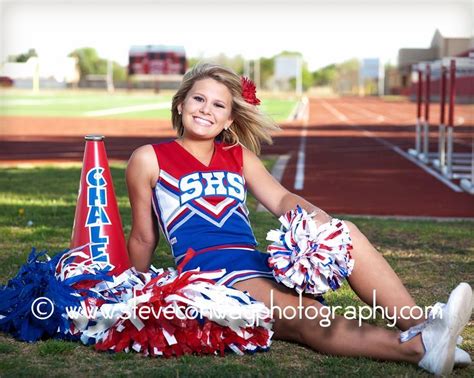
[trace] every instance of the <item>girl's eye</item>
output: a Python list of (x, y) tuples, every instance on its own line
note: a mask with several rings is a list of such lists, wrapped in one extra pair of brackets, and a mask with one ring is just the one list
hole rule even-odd
[[(196, 95), (192, 97), (194, 98), (193, 99), (198, 102), (202, 102), (206, 100), (202, 97), (203, 96)], [(218, 103), (213, 104), (217, 107), (221, 108), (225, 108), (224, 104)]]

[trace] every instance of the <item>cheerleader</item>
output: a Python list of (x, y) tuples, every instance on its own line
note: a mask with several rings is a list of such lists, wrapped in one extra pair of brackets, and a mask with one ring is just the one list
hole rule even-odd
[(397, 331), (336, 316), (328, 327), (307, 316), (286, 317), (281, 311), (274, 311), (274, 338), (307, 345), (315, 351), (333, 355), (370, 357), (375, 359), (411, 362), (434, 374), (447, 374), (457, 365), (470, 364), (470, 355), (456, 346), (459, 335), (470, 318), (472, 307), (472, 291), (468, 284), (462, 283), (452, 292), (446, 304), (438, 304), (426, 320), (405, 316), (401, 309), (414, 308), (416, 303), (391, 267), (353, 223), (337, 221), (321, 209), (285, 188), (269, 174), (258, 158), (261, 141), (271, 143), (270, 132), (279, 128), (256, 107), (259, 103), (253, 82), (240, 77), (228, 68), (209, 64), (199, 64), (187, 73), (172, 101), (172, 122), (178, 138), (169, 142), (143, 146), (134, 151), (127, 168), (126, 177), (132, 211), (132, 228), (128, 242), (129, 259), (138, 271), (148, 272), (158, 240), (160, 227), (171, 248), (174, 260), (184, 271), (198, 268), (202, 271), (225, 269), (226, 273), (217, 283), (245, 291), (271, 308), (299, 307), (321, 309), (325, 306), (318, 298), (302, 295), (275, 280), (267, 255), (257, 250), (245, 203), (247, 189), (275, 216), (280, 217), (298, 207), (312, 216), (317, 227), (338, 227), (351, 238), (348, 283), (362, 301), (372, 306), (375, 297), (378, 306), (386, 308), (391, 319), (396, 319)]

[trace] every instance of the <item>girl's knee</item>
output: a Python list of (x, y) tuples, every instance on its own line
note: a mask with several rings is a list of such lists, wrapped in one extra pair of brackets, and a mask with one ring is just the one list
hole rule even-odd
[(277, 338), (302, 344), (308, 344), (308, 336), (314, 334), (316, 328), (321, 328), (320, 323), (324, 314), (322, 311), (323, 306), (318, 302), (312, 298), (304, 296), (300, 299), (293, 294), (280, 298), (279, 303), (271, 309), (273, 319), (275, 319), (274, 327), (275, 335)]
[(349, 231), (352, 235), (352, 233), (360, 232), (358, 228), (354, 223), (350, 221), (344, 220), (344, 222), (349, 230)]
[(365, 241), (366, 237), (365, 236), (353, 222), (349, 221), (344, 221), (349, 231), (349, 234), (353, 241), (357, 239), (364, 239)]

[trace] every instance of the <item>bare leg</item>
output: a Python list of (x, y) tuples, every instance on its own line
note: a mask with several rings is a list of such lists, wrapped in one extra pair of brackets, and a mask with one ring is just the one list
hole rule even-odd
[[(351, 275), (347, 278), (351, 287), (361, 300), (370, 305), (373, 305), (374, 290), (376, 305), (386, 308), (391, 320), (395, 317), (397, 327), (403, 331), (417, 324), (422, 323), (425, 319), (417, 312), (412, 313), (418, 319), (409, 318), (409, 308), (416, 306), (415, 301), (408, 292), (399, 278), (384, 258), (372, 245), (369, 241), (352, 222), (345, 221), (349, 229), (353, 247), (352, 255), (355, 261), (354, 268)], [(320, 224), (328, 222), (331, 218), (327, 213), (320, 209), (315, 218), (316, 223)], [(399, 312), (404, 308), (403, 313)]]
[[(298, 309), (300, 299), (297, 293), (271, 280), (260, 278), (255, 278), (236, 283), (234, 287), (240, 290), (249, 292), (254, 298), (263, 302), (273, 311), (275, 338), (302, 343), (319, 352), (335, 355), (348, 356), (362, 356), (385, 360), (404, 361), (418, 363), (424, 352), (420, 337), (416, 337), (408, 342), (401, 344), (398, 337), (398, 332), (366, 324), (359, 326), (357, 321), (349, 320), (341, 316), (330, 317), (330, 325), (322, 321), (327, 316), (320, 313), (323, 306), (315, 300), (303, 296), (301, 300), (303, 308), (302, 317), (297, 316), (291, 320), (292, 311), (283, 311), (287, 307)], [(307, 311), (311, 307), (318, 308), (318, 315), (314, 320), (315, 310)]]
[[(345, 221), (350, 231), (351, 238), (353, 242), (353, 248), (352, 255), (355, 261), (354, 269), (348, 280), (351, 287), (362, 300), (372, 306), (374, 290), (376, 294), (376, 304), (387, 308), (391, 318), (395, 315), (399, 318), (396, 323), (400, 329), (405, 330), (416, 324), (423, 322), (424, 318), (416, 319), (408, 318), (409, 310), (404, 310), (403, 315), (399, 312), (404, 306), (413, 307), (416, 303), (408, 292), (399, 278), (384, 258), (371, 244), (368, 240), (353, 223)], [(418, 317), (418, 313), (414, 313), (414, 317)]]

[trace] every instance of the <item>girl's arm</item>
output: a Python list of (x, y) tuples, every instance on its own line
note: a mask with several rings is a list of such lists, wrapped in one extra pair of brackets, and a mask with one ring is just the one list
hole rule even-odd
[(157, 180), (159, 173), (159, 167), (152, 145), (146, 145), (135, 150), (130, 159), (126, 171), (126, 180), (132, 212), (132, 227), (128, 242), (128, 251), (131, 264), (140, 272), (147, 272), (150, 266), (153, 253), (157, 245), (159, 238), (159, 234), (153, 216), (153, 211), (151, 203), (152, 190)]
[(307, 201), (303, 198), (289, 191), (278, 182), (266, 169), (256, 154), (243, 147), (244, 176), (248, 187), (258, 201), (262, 203), (270, 212), (279, 217), (289, 210), (293, 209), (298, 205), (307, 211), (316, 213), (314, 218), (318, 224), (326, 223), (332, 218), (321, 209)]

